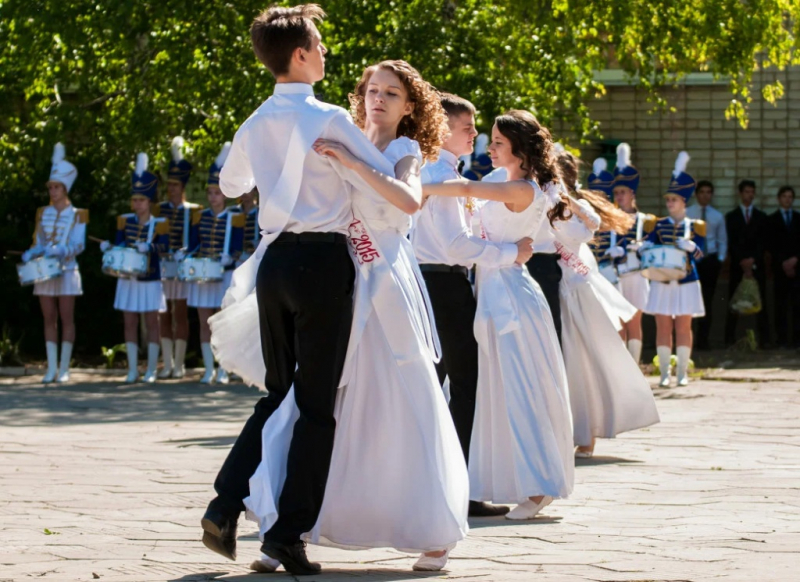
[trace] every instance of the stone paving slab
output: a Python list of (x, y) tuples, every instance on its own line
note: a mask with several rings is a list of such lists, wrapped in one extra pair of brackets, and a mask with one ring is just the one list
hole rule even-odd
[[(570, 499), (553, 503), (538, 519), (525, 523), (486, 518), (471, 520), (471, 535), (456, 548), (446, 573), (417, 573), (410, 570), (415, 557), (389, 549), (352, 552), (312, 546), (310, 556), (326, 566), (323, 574), (302, 579), (319, 582), (353, 580), (373, 582), (437, 579), (492, 581), (590, 581), (613, 582), (733, 580), (797, 581), (800, 568), (800, 369), (718, 370), (682, 389), (656, 390), (662, 424), (598, 443), (596, 458), (578, 461), (575, 492)], [(295, 580), (284, 572), (268, 575), (249, 574), (248, 563), (258, 555), (259, 544), (254, 523), (240, 521), (239, 562), (228, 562), (205, 549), (200, 542), (199, 518), (212, 494), (213, 478), (259, 393), (240, 385), (208, 387), (191, 382), (171, 381), (156, 385), (123, 386), (102, 375), (77, 373), (69, 386), (42, 386), (29, 376), (0, 377), (0, 582), (23, 580), (138, 582), (165, 581), (185, 582), (218, 580), (243, 582)]]

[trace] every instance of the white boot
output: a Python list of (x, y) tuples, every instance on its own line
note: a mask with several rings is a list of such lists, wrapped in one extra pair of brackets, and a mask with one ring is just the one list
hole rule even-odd
[(137, 368), (138, 362), (138, 345), (134, 342), (127, 342), (125, 343), (128, 362), (128, 373), (125, 380), (125, 383), (129, 384), (137, 382), (138, 378), (138, 372)]
[(146, 383), (153, 383), (156, 381), (157, 373), (157, 367), (160, 348), (159, 343), (148, 343), (148, 351), (147, 368), (141, 380)]
[(657, 346), (657, 353), (659, 361), (659, 366), (661, 374), (661, 379), (658, 387), (670, 387), (670, 372), (671, 352), (671, 348), (667, 346)]
[(173, 371), (173, 340), (170, 338), (162, 338), (161, 342), (163, 361), (163, 368), (158, 374), (158, 378), (161, 379), (169, 378)]
[(639, 365), (641, 358), (642, 344), (641, 340), (634, 339), (630, 339), (628, 342), (627, 348), (629, 352), (632, 356), (637, 365)]
[(61, 383), (69, 382), (70, 378), (70, 374), (69, 370), (72, 352), (73, 350), (73, 343), (64, 341), (61, 345), (61, 356), (60, 365), (56, 382)]
[(229, 375), (226, 370), (221, 367), (220, 366), (217, 370), (216, 378), (218, 383), (223, 384), (228, 384), (230, 380)]
[(201, 350), (205, 369), (205, 373), (200, 382), (202, 384), (213, 384), (215, 380), (214, 358), (210, 343), (201, 343)]
[(688, 369), (691, 352), (691, 346), (677, 346), (676, 350), (677, 354), (677, 386), (682, 387), (689, 385)]
[(175, 351), (174, 364), (172, 374), (172, 378), (183, 378), (185, 375), (185, 368), (184, 364), (187, 345), (186, 340), (176, 339), (175, 342)]
[(43, 383), (52, 383), (56, 378), (58, 371), (58, 347), (56, 342), (47, 341), (46, 344), (47, 361), (48, 365), (46, 373), (42, 380)]

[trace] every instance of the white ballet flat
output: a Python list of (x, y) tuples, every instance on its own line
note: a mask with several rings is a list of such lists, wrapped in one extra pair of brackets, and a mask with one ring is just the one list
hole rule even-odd
[(156, 376), (160, 379), (167, 379), (171, 377), (173, 373), (172, 369), (166, 368), (165, 366)]
[(440, 557), (435, 557), (427, 556), (423, 553), (412, 568), (415, 571), (439, 571), (444, 568), (448, 561), (450, 551), (449, 549)]
[(670, 378), (666, 377), (659, 382), (658, 386), (661, 388), (669, 388), (670, 386)]
[(141, 381), (145, 383), (151, 384), (156, 382), (157, 376), (156, 371), (147, 371), (141, 376)]
[(64, 371), (66, 372), (61, 373), (57, 376), (56, 381), (58, 383), (66, 383), (70, 381), (70, 372), (68, 371)]
[(171, 373), (171, 377), (175, 379), (180, 379), (184, 377), (185, 375), (185, 367), (181, 366), (180, 368), (177, 367), (173, 368), (173, 369)]
[(549, 496), (545, 496), (538, 504), (530, 500), (528, 500), (518, 505), (507, 514), (505, 516), (506, 519), (513, 520), (527, 520), (532, 519), (545, 507), (552, 503), (553, 497)]
[(680, 387), (685, 387), (689, 385), (689, 379), (688, 375), (677, 379), (677, 386)]
[(200, 382), (202, 384), (214, 384), (216, 375), (215, 374), (215, 370), (212, 369), (207, 371), (201, 379)]
[(262, 553), (261, 558), (252, 562), (250, 565), (250, 569), (258, 573), (263, 573), (265, 574), (274, 573), (280, 564), (280, 562)]
[(131, 370), (127, 375), (124, 382), (127, 384), (132, 384), (137, 382), (139, 378), (138, 372), (134, 370)]
[(45, 375), (42, 380), (42, 383), (46, 384), (51, 383), (55, 381), (57, 375), (57, 371), (48, 371)]
[(218, 383), (223, 384), (229, 384), (230, 379), (228, 373), (223, 368), (219, 368), (217, 371), (217, 376), (216, 378)]
[(593, 456), (593, 451), (584, 451), (576, 450), (575, 453), (575, 458), (582, 458), (586, 459), (594, 457)]

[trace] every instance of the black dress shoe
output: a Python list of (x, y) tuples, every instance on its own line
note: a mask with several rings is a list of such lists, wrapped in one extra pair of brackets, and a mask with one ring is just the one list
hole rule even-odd
[(261, 551), (268, 556), (280, 562), (289, 573), (296, 575), (311, 575), (320, 573), (322, 568), (320, 564), (311, 562), (308, 560), (305, 549), (306, 545), (304, 541), (298, 541), (292, 544), (287, 544), (271, 541), (265, 541), (261, 547)]
[(490, 517), (503, 516), (509, 512), (510, 508), (503, 505), (493, 505), (485, 502), (475, 501), (470, 501), (468, 515), (471, 517)]
[(231, 560), (236, 560), (237, 527), (238, 515), (225, 512), (219, 498), (215, 498), (209, 505), (201, 521), (201, 525), (204, 531), (202, 542), (209, 549)]

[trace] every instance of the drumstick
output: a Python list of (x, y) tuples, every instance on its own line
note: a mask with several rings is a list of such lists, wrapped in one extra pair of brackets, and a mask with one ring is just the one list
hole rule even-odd
[(7, 250), (6, 253), (8, 255), (20, 256), (24, 254), (24, 251), (11, 250)]
[(105, 242), (104, 240), (90, 235), (86, 237), (90, 240), (90, 241), (100, 243)]

